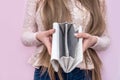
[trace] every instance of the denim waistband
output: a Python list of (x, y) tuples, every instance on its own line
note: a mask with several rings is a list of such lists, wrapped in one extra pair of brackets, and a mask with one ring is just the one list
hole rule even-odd
[[(80, 68), (75, 68), (75, 69), (68, 73), (65, 73), (62, 69), (62, 72), (63, 80), (91, 80), (92, 73), (89, 69), (88, 74), (87, 74), (86, 70), (80, 70)], [(40, 76), (42, 67), (41, 68), (41, 65), (39, 69), (35, 69), (34, 80), (46, 80), (50, 80), (49, 73), (48, 75), (48, 70), (46, 70), (42, 76)], [(57, 72), (55, 72), (55, 76), (56, 80), (59, 80)], [(38, 78), (39, 76), (39, 79)]]

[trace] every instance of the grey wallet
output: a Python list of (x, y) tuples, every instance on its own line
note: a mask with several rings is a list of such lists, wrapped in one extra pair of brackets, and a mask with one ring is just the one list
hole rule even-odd
[(52, 37), (52, 48), (51, 61), (50, 61), (53, 67), (56, 72), (58, 71), (58, 66), (60, 65), (61, 67), (64, 71), (65, 72), (67, 73), (72, 71), (81, 61), (82, 63), (83, 58), (82, 43), (82, 38), (76, 38), (74, 35), (74, 33), (82, 32), (82, 27), (80, 26), (79, 25), (78, 30), (76, 30), (74, 29), (75, 25), (71, 23), (60, 23), (54, 22), (53, 25), (54, 30), (55, 28), (55, 32)]

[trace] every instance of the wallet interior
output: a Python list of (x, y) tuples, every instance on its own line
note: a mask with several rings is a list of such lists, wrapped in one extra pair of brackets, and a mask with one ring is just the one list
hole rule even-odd
[(59, 23), (59, 46), (60, 44), (59, 49), (60, 53), (60, 57), (64, 56), (69, 57), (70, 56), (74, 58), (75, 56), (75, 52), (76, 46), (79, 40), (79, 39), (74, 36), (74, 33), (77, 33), (79, 31), (75, 31), (74, 26), (73, 24), (69, 23)]

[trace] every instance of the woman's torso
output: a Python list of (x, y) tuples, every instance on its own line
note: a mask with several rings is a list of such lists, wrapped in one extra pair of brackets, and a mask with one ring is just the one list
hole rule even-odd
[[(78, 30), (76, 29), (80, 26), (82, 26), (83, 30), (83, 32), (84, 32), (88, 23), (90, 19), (90, 15), (89, 11), (84, 8), (79, 1), (75, 0), (70, 0), (68, 4), (69, 6), (70, 11), (72, 18), (72, 24), (73, 22), (75, 26), (76, 25), (75, 29)], [(32, 64), (34, 67), (38, 68), (38, 66), (43, 65), (39, 63), (39, 58), (41, 50), (42, 52), (43, 47), (46, 47), (43, 45), (39, 45), (38, 47), (37, 45), (35, 52), (34, 51), (35, 54), (30, 57), (28, 61), (28, 63)], [(40, 15), (39, 11), (40, 13), (40, 6), (36, 12), (35, 21), (36, 19), (37, 27), (38, 27), (38, 31), (44, 31), (45, 30), (42, 23)], [(90, 60), (89, 59), (88, 65), (88, 69), (93, 69), (94, 68), (90, 55), (89, 57), (89, 53), (88, 55)], [(82, 69), (83, 68), (84, 70), (85, 66), (85, 63), (83, 59), (83, 62), (77, 66), (80, 67)]]

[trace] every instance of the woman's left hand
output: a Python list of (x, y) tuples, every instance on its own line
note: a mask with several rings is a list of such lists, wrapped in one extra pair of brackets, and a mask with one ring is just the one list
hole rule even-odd
[(75, 36), (78, 38), (83, 38), (83, 52), (87, 49), (94, 45), (97, 41), (97, 38), (96, 37), (91, 35), (87, 33), (75, 33)]

